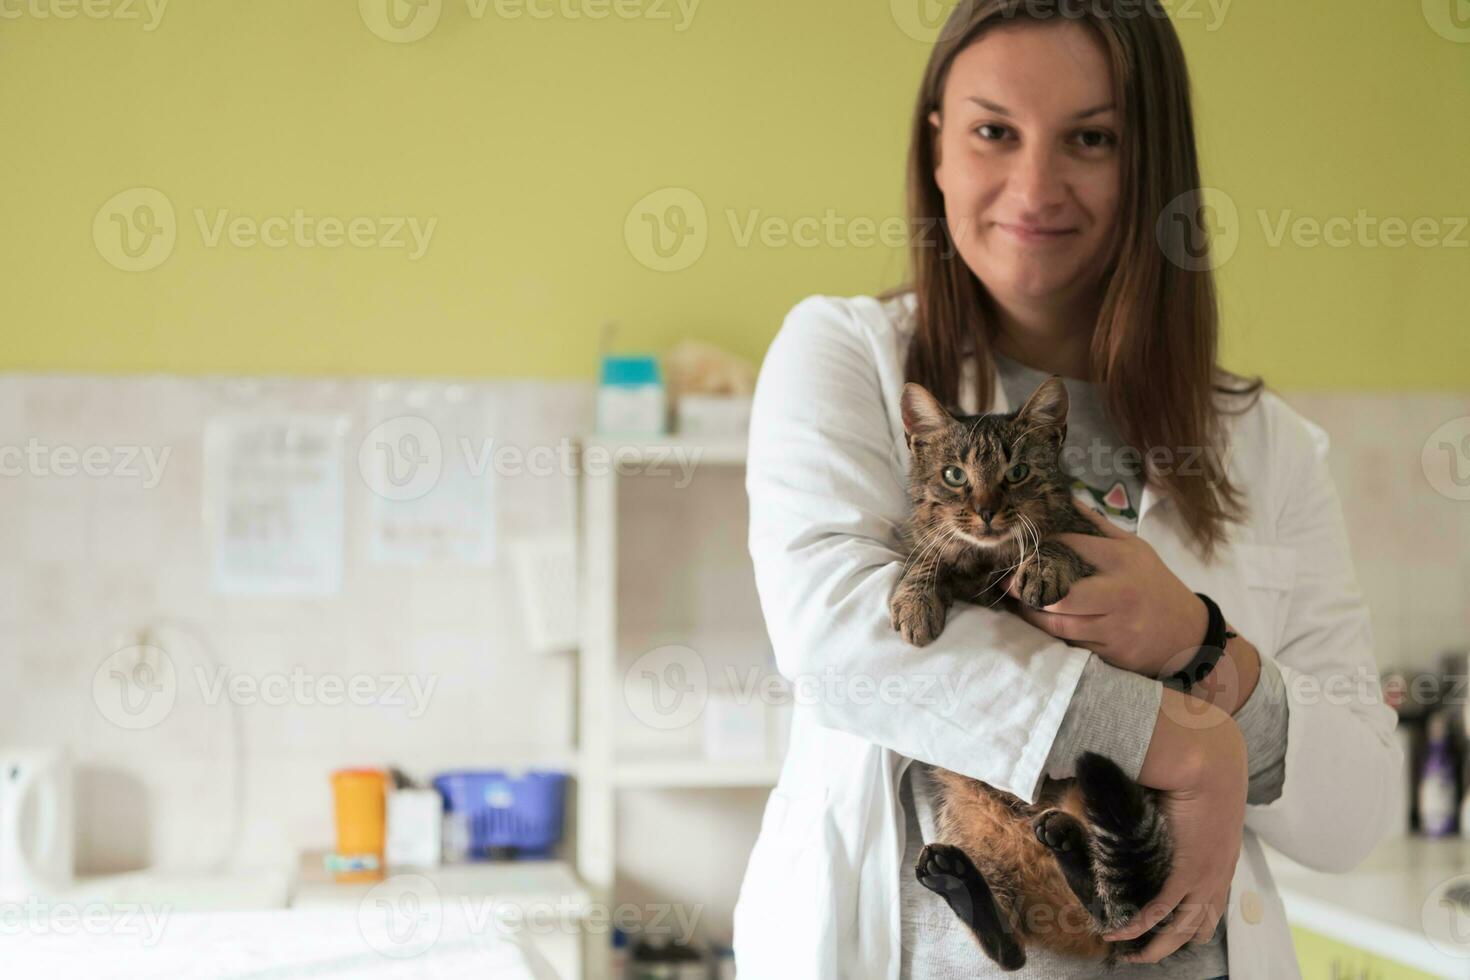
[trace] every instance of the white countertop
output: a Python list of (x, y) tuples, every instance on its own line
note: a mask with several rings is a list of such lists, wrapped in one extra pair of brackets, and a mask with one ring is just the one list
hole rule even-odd
[(343, 980), (397, 980), (434, 977), (476, 977), (485, 980), (553, 980), (557, 976), (534, 951), (515, 938), (485, 929), (453, 904), (408, 918), (404, 909), (390, 907), (184, 912), (161, 910), (154, 916), (117, 915), (101, 919), (31, 917), (5, 939), (5, 975), (21, 977), (105, 977), (121, 980), (152, 980), (159, 977), (275, 978), (281, 980), (333, 977)]
[[(150, 870), (82, 878), (33, 908), (23, 909), (22, 944), (7, 950), (5, 975), (149, 977), (198, 974), (207, 957), (211, 975), (242, 976), (268, 972), (273, 976), (479, 976), (520, 980), (580, 976), (580, 933), (592, 896), (565, 861), (484, 862), (396, 872), (380, 879), (340, 882), (322, 868), (320, 851), (304, 855), (295, 875), (285, 869), (245, 870), (214, 874)], [(405, 965), (422, 964), (421, 972), (411, 972)]]
[[(443, 900), (493, 900), (501, 911), (573, 919), (584, 917), (592, 897), (568, 863), (556, 860), (492, 861), (445, 865), (432, 869), (391, 871), (387, 876), (420, 879), (424, 890)], [(290, 901), (291, 908), (354, 907), (378, 887), (379, 879), (341, 880), (324, 870), (321, 852), (305, 852), (302, 858)]]
[(98, 903), (108, 905), (146, 905), (175, 912), (202, 912), (283, 909), (288, 906), (291, 890), (291, 876), (285, 869), (256, 869), (216, 873), (148, 870), (82, 877), (53, 897), (54, 901), (82, 905)]
[[(1383, 841), (1358, 868), (1345, 874), (1330, 874), (1307, 869), (1266, 847), (1266, 853), (1291, 923), (1440, 977), (1470, 979), (1470, 840), (1455, 838), (1443, 840), (1396, 837)], [(1463, 906), (1445, 900), (1457, 885), (1466, 892)]]

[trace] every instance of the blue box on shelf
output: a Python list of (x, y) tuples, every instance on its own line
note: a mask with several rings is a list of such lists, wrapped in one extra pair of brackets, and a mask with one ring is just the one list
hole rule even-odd
[(566, 774), (557, 772), (531, 771), (517, 775), (501, 770), (464, 770), (442, 773), (434, 778), (433, 784), (444, 799), (446, 814), (465, 823), (469, 855), (473, 858), (548, 858), (562, 837)]

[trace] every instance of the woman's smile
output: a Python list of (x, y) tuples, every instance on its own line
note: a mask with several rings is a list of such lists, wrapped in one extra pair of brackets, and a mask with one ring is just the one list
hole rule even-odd
[(996, 226), (1017, 242), (1026, 245), (1047, 245), (1067, 240), (1078, 233), (1076, 228), (1060, 227), (1046, 227), (1000, 222), (994, 222)]

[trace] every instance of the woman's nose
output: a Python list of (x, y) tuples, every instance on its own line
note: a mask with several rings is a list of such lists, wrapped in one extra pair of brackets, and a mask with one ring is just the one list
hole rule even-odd
[(1022, 151), (1010, 176), (1011, 192), (1020, 211), (1018, 218), (1028, 222), (1041, 222), (1063, 202), (1065, 185), (1061, 164), (1053, 150), (1042, 145)]

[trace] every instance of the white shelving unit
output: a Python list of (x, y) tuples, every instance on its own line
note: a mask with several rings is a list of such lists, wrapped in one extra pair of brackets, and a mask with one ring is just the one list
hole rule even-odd
[[(780, 769), (779, 758), (715, 762), (699, 755), (695, 729), (658, 747), (628, 736), (630, 710), (624, 696), (624, 671), (641, 652), (671, 643), (711, 651), (711, 660), (748, 655), (747, 667), (765, 668), (750, 649), (769, 650), (757, 603), (745, 542), (747, 515), (743, 490), (745, 441), (696, 441), (671, 437), (643, 441), (592, 437), (582, 442), (581, 619), (577, 809), (577, 868), (594, 901), (612, 906), (618, 867), (618, 796), (621, 791), (734, 790), (774, 786)], [(610, 967), (608, 935), (601, 933), (586, 936), (586, 978), (608, 980)], [(666, 547), (650, 547), (649, 532), (666, 535)], [(712, 602), (709, 595), (729, 591), (730, 602)]]
[(616, 764), (613, 783), (617, 787), (668, 788), (716, 788), (774, 786), (781, 767), (779, 760), (741, 762), (713, 763), (706, 761), (679, 761)]

